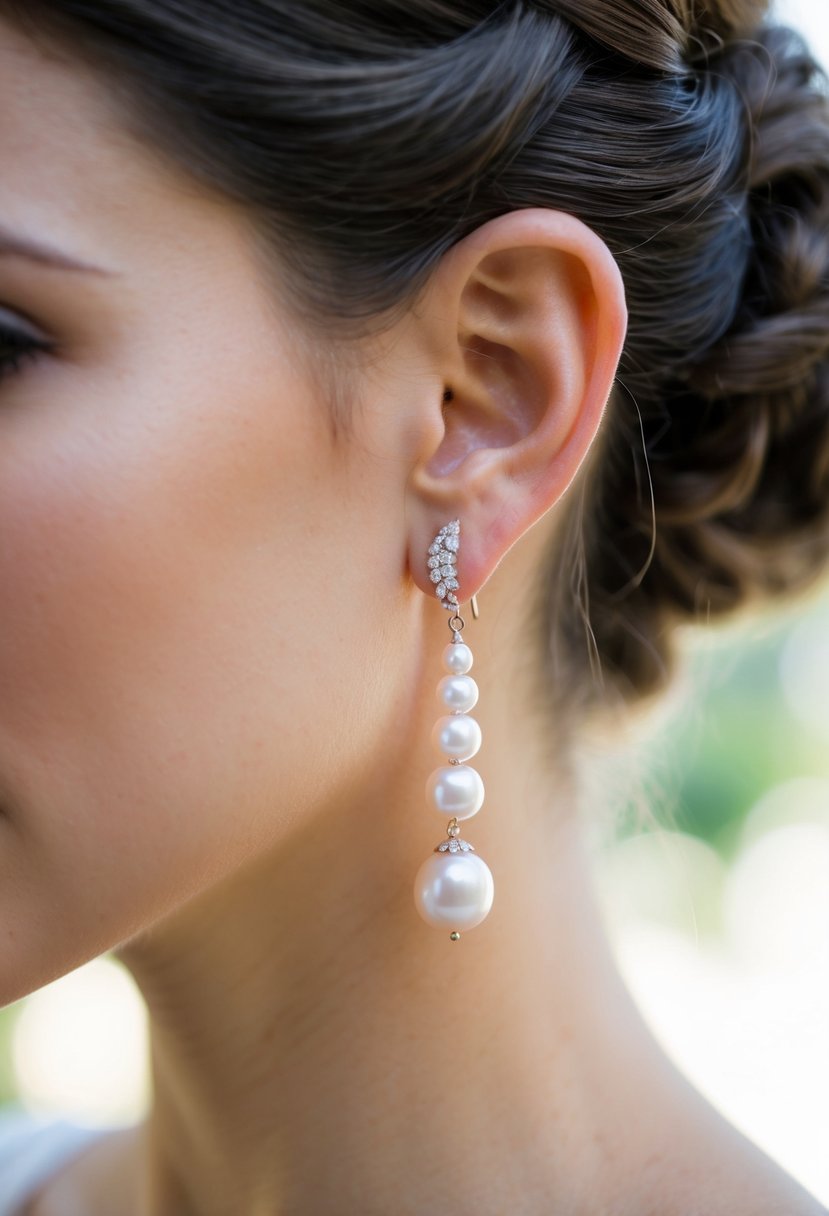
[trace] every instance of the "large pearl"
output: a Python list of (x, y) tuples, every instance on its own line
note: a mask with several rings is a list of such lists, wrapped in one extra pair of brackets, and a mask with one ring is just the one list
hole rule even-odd
[(481, 745), (482, 735), (479, 723), (473, 718), (464, 714), (449, 714), (438, 718), (433, 728), (431, 737), (434, 745), (446, 756), (460, 760), (465, 760), (476, 754)]
[(470, 676), (463, 674), (456, 675), (452, 674), (443, 677), (437, 684), (437, 698), (446, 708), (454, 712), (464, 712), (472, 709), (478, 700), (478, 687), (476, 681)]
[(449, 642), (445, 647), (443, 653), (443, 663), (446, 670), (454, 674), (464, 674), (471, 669), (473, 662), (473, 655), (469, 646), (464, 643)]
[(491, 909), (494, 895), (494, 881), (489, 866), (475, 853), (433, 853), (421, 865), (416, 875), (414, 887), (415, 905), (422, 918), (433, 927), (461, 930), (470, 929), (483, 921)]
[(454, 816), (461, 820), (469, 818), (478, 812), (484, 800), (484, 786), (481, 776), (475, 769), (463, 764), (457, 765), (445, 765), (435, 769), (430, 775), (426, 784), (426, 796), (440, 814)]

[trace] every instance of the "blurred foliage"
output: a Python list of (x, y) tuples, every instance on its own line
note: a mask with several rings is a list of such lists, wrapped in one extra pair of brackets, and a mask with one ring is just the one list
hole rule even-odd
[[(792, 630), (808, 619), (824, 623), (829, 638), (829, 594), (824, 592), (798, 611), (796, 604), (783, 615), (760, 618), (742, 628), (705, 626), (688, 637), (685, 699), (680, 707), (656, 729), (645, 750), (657, 776), (656, 795), (649, 800), (655, 827), (665, 827), (693, 834), (714, 847), (726, 861), (733, 859), (746, 815), (765, 793), (785, 780), (801, 776), (829, 776), (829, 759), (825, 743), (796, 717), (783, 694), (780, 676), (781, 654)], [(633, 814), (622, 817), (620, 837), (643, 829)]]

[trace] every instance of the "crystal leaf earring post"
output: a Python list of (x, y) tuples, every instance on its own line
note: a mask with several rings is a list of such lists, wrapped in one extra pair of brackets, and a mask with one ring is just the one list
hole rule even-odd
[[(446, 712), (435, 723), (431, 740), (446, 762), (432, 771), (426, 782), (427, 805), (448, 818), (446, 836), (420, 866), (414, 882), (415, 905), (422, 918), (433, 927), (450, 929), (449, 940), (458, 941), (462, 930), (474, 928), (487, 917), (494, 899), (494, 880), (489, 868), (470, 843), (461, 837), (459, 821), (471, 818), (479, 811), (484, 799), (484, 785), (479, 773), (465, 762), (479, 751), (482, 739), (480, 724), (468, 713), (478, 701), (478, 683), (468, 674), (473, 664), (473, 652), (461, 637), (465, 622), (459, 611), (457, 564), (460, 541), (460, 519), (453, 520), (442, 527), (427, 550), (426, 565), (438, 599), (452, 614), (448, 622), (453, 637), (441, 653), (445, 674), (437, 684), (437, 699)], [(475, 596), (470, 600), (474, 617), (479, 617)]]

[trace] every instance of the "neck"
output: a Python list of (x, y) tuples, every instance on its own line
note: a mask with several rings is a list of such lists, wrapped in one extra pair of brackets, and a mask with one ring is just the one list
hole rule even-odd
[(567, 1211), (567, 1192), (596, 1185), (594, 1156), (616, 1141), (629, 1161), (631, 1125), (658, 1118), (656, 1102), (646, 1117), (638, 1104), (648, 1076), (655, 1090), (673, 1084), (617, 973), (595, 903), (580, 822), (568, 784), (545, 773), (531, 717), (521, 713), (520, 671), (504, 658), (527, 649), (502, 635), (512, 614), (495, 610), (495, 596), (483, 596), (479, 621), (467, 611), (464, 636), (474, 651), (483, 746), (474, 761), (487, 786), (484, 806), (462, 829), (495, 874), (495, 902), (487, 920), (455, 941), (421, 921), (413, 906), (413, 877), (421, 861), (445, 833), (445, 821), (425, 805), (424, 784), (437, 760), (428, 736), (439, 711), (434, 692), (449, 631), (436, 612), (421, 614), (406, 637), (424, 638), (400, 675), (401, 716), (361, 775), (273, 851), (195, 899), (119, 950), (145, 996), (150, 1016), (154, 1100), (142, 1141), (143, 1213), (255, 1216), (264, 1212), (395, 1211), (435, 1211), (474, 1212), (516, 1209), (510, 1195), (535, 1195), (539, 1212), (555, 1193)]

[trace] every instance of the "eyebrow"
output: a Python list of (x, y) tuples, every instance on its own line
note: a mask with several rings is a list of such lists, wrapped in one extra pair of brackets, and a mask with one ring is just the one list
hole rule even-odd
[(41, 264), (68, 271), (104, 275), (109, 275), (113, 273), (100, 267), (74, 259), (56, 249), (36, 242), (0, 227), (0, 256), (17, 256)]

